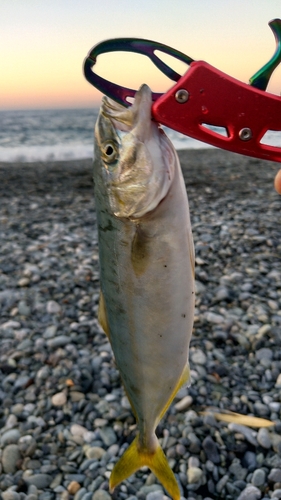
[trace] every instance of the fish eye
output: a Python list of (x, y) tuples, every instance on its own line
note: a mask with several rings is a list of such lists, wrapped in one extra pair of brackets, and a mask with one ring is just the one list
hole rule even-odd
[(118, 154), (118, 150), (115, 144), (111, 142), (109, 142), (105, 144), (103, 148), (103, 157), (105, 162), (108, 163), (112, 163), (116, 161)]

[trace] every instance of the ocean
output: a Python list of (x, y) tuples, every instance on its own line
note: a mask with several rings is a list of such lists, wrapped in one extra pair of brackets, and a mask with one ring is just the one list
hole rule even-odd
[[(37, 162), (81, 159), (93, 157), (93, 131), (99, 108), (93, 109), (73, 109), (0, 111), (0, 162)], [(213, 147), (205, 143), (190, 138), (165, 127), (163, 127), (176, 149), (196, 149)], [(277, 136), (271, 131), (266, 141), (272, 145), (281, 146), (281, 133)]]
[[(94, 109), (73, 109), (0, 111), (0, 162), (27, 162), (67, 160), (93, 158), (93, 131), (99, 108)], [(163, 127), (177, 149), (211, 147), (205, 144)]]

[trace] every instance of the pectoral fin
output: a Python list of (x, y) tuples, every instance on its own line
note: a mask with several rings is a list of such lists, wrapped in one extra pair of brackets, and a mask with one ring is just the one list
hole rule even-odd
[(99, 303), (98, 314), (98, 320), (101, 326), (109, 340), (110, 340), (110, 333), (107, 318), (105, 303), (104, 298), (102, 291), (100, 291)]
[(111, 493), (117, 485), (144, 466), (148, 466), (162, 484), (172, 498), (174, 500), (180, 500), (180, 491), (175, 477), (169, 465), (166, 457), (158, 441), (155, 452), (151, 453), (141, 447), (139, 439), (139, 435), (137, 435), (135, 439), (128, 448), (114, 467), (110, 477), (110, 481), (109, 484)]

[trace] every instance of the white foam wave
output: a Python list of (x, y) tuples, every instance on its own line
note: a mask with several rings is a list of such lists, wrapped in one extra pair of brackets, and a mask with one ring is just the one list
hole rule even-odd
[(55, 145), (26, 146), (8, 147), (0, 147), (0, 161), (5, 162), (19, 162), (58, 161), (93, 158), (93, 145), (89, 144), (57, 144)]

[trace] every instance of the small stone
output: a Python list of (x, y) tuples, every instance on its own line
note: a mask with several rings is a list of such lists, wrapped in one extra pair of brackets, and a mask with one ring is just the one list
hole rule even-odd
[(84, 393), (83, 393), (79, 391), (71, 391), (69, 395), (70, 395), (70, 398), (72, 402), (78, 402), (85, 398), (85, 397)]
[(14, 415), (20, 415), (22, 413), (24, 406), (24, 405), (20, 403), (17, 403), (12, 406), (11, 411), (12, 411)]
[(93, 494), (92, 500), (111, 500), (111, 496), (110, 495), (107, 491), (100, 489), (96, 491), (95, 490), (94, 496)]
[(157, 484), (152, 484), (154, 485), (147, 486), (145, 485), (140, 487), (139, 492), (143, 493), (145, 495), (149, 494), (150, 492), (161, 491), (163, 494), (163, 490), (161, 485)]
[(30, 307), (27, 305), (25, 301), (20, 301), (18, 305), (18, 313), (23, 316), (29, 316), (31, 311)]
[(6, 422), (5, 426), (7, 429), (11, 429), (17, 426), (18, 422), (18, 421), (17, 417), (13, 414), (10, 414), (7, 419)]
[(198, 467), (192, 467), (187, 469), (187, 475), (188, 483), (192, 484), (200, 482), (203, 476), (203, 470)]
[(63, 347), (70, 343), (70, 338), (66, 335), (60, 335), (53, 338), (49, 338), (46, 342), (48, 347), (53, 348)]
[(18, 284), (19, 287), (24, 287), (29, 285), (30, 283), (30, 279), (26, 277), (24, 277), (20, 279), (17, 284)]
[(8, 474), (12, 474), (16, 472), (17, 468), (17, 464), (21, 457), (21, 456), (18, 445), (14, 444), (9, 444), (4, 448), (2, 458), (2, 464), (4, 472)]
[[(257, 467), (257, 464), (256, 455), (254, 452), (247, 450), (242, 459), (242, 465), (247, 468), (249, 472), (253, 472)], [(245, 476), (246, 478), (246, 475)]]
[(29, 485), (34, 485), (39, 489), (49, 488), (47, 487), (52, 483), (52, 478), (50, 475), (42, 473), (38, 473), (27, 477), (25, 478), (25, 482)]
[(164, 494), (159, 490), (157, 491), (151, 492), (147, 494), (146, 499), (147, 500), (164, 500)]
[(281, 373), (280, 373), (277, 378), (275, 385), (276, 388), (281, 388)]
[(216, 444), (210, 436), (207, 436), (203, 441), (202, 446), (205, 452), (208, 459), (215, 464), (219, 464), (220, 462), (220, 456)]
[(239, 460), (238, 459), (234, 459), (229, 468), (229, 472), (230, 472), (235, 476), (236, 480), (242, 481), (246, 478), (247, 474), (247, 469), (243, 468), (241, 465)]
[(121, 404), (122, 408), (127, 409), (125, 410), (130, 410), (131, 408), (130, 402), (129, 401), (127, 397), (128, 396), (123, 396), (121, 400)]
[(111, 427), (104, 427), (99, 430), (100, 436), (102, 440), (107, 447), (111, 446), (111, 445), (116, 443), (117, 439), (116, 435), (114, 431)]
[(81, 490), (81, 486), (78, 482), (74, 481), (71, 481), (67, 487), (67, 491), (72, 495), (75, 495), (80, 488)]
[(52, 480), (51, 485), (50, 483), (50, 488), (54, 490), (56, 488), (61, 485), (63, 479), (63, 475), (62, 473), (58, 473)]
[(198, 458), (193, 456), (192, 456), (188, 458), (188, 468), (194, 468), (192, 467), (199, 468), (200, 466), (200, 462)]
[(7, 490), (3, 492), (2, 493), (2, 500), (20, 500), (20, 494), (15, 491), (11, 490)]
[(249, 443), (256, 447), (258, 444), (258, 443), (255, 437), (256, 433), (257, 432), (252, 431), (250, 428), (243, 425), (234, 423), (230, 423), (228, 426), (229, 430), (233, 432), (240, 433), (246, 438)]
[(101, 418), (96, 418), (94, 421), (95, 428), (96, 427), (103, 427), (107, 425), (108, 424), (108, 420)]
[(54, 337), (56, 334), (57, 330), (57, 326), (55, 325), (49, 325), (51, 326), (47, 327), (43, 334), (43, 338), (45, 339), (49, 339)]
[(265, 473), (263, 469), (256, 469), (253, 473), (251, 481), (252, 484), (257, 487), (261, 487), (265, 482), (266, 477)]
[(268, 348), (262, 348), (258, 350), (257, 350), (255, 354), (256, 359), (259, 361), (261, 361), (265, 359), (270, 360), (272, 360), (273, 354), (272, 350)]
[(106, 452), (103, 448), (99, 447), (92, 447), (88, 448), (85, 454), (88, 459), (94, 459), (99, 460), (103, 457)]
[(59, 392), (52, 396), (51, 400), (53, 405), (56, 406), (63, 406), (67, 401), (67, 397), (65, 393), (63, 392)]
[(261, 497), (261, 492), (258, 488), (254, 486), (248, 485), (241, 493), (237, 499), (238, 500), (259, 500)]
[(47, 313), (52, 314), (56, 314), (60, 312), (61, 308), (59, 304), (55, 301), (53, 300), (51, 300), (47, 302)]
[(72, 435), (77, 436), (83, 437), (86, 432), (88, 432), (86, 428), (78, 424), (74, 424), (70, 426), (70, 431)]
[(270, 472), (268, 476), (268, 480), (275, 483), (281, 483), (281, 469), (279, 468), (273, 468)]
[(75, 494), (74, 499), (75, 500), (81, 500), (83, 497), (87, 492), (86, 488), (83, 487)]
[(260, 445), (264, 448), (267, 449), (271, 448), (271, 442), (270, 435), (267, 429), (265, 428), (260, 428), (257, 435), (257, 440)]
[(10, 330), (19, 329), (21, 327), (21, 323), (18, 322), (14, 320), (9, 320), (6, 322), (1, 324), (1, 329), (12, 329)]
[(271, 325), (269, 324), (264, 324), (263, 326), (259, 328), (257, 335), (258, 338), (261, 338), (271, 330)]
[(199, 349), (197, 349), (191, 353), (191, 359), (194, 364), (205, 365), (207, 361), (207, 358), (203, 351)]
[(205, 319), (209, 322), (215, 324), (220, 324), (224, 322), (224, 318), (223, 316), (209, 311), (210, 312), (205, 313)]
[(1, 436), (1, 446), (4, 447), (9, 444), (17, 444), (21, 436), (20, 431), (17, 429), (12, 429), (7, 431)]
[(280, 499), (281, 499), (281, 489), (279, 488), (277, 489), (275, 489), (273, 493), (271, 498), (273, 499), (271, 500)]
[(193, 398), (189, 395), (188, 395), (184, 397), (174, 405), (175, 409), (178, 411), (183, 411), (187, 409), (191, 406), (193, 402)]
[(216, 491), (220, 494), (221, 494), (229, 479), (229, 475), (225, 474), (218, 482), (216, 486)]

